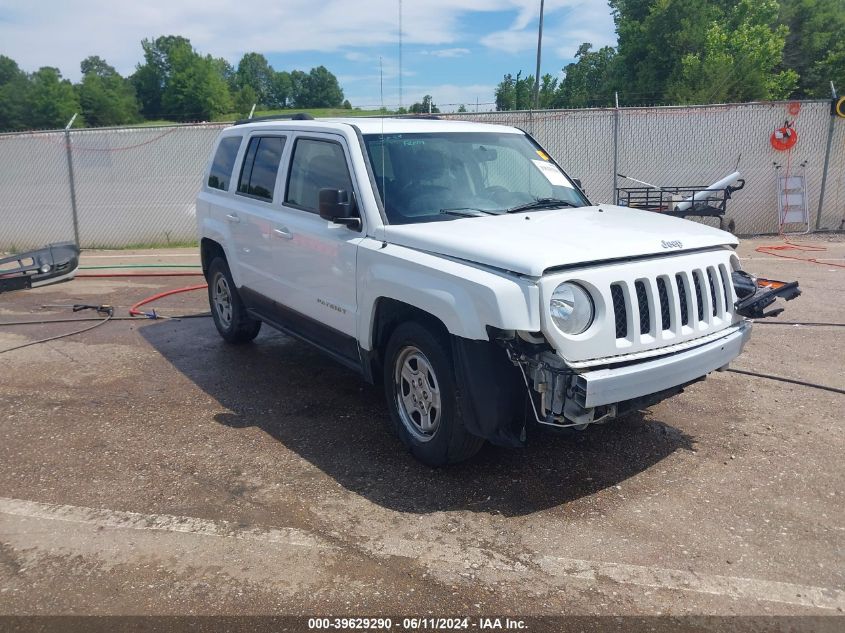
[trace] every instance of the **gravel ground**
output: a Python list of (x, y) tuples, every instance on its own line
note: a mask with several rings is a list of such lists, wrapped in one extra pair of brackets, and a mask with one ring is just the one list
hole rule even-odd
[[(433, 471), (412, 459), (388, 431), (386, 407), (380, 391), (304, 344), (265, 327), (254, 344), (235, 348), (221, 342), (209, 318), (175, 321), (117, 321), (76, 336), (0, 355), (0, 615), (254, 615), (471, 616), (559, 616), (563, 615), (664, 616), (642, 622), (657, 629), (687, 616), (800, 616), (807, 619), (765, 620), (790, 628), (840, 630), (845, 599), (843, 395), (731, 373), (719, 373), (641, 414), (570, 437), (542, 435), (523, 451), (487, 447), (469, 463)], [(758, 324), (736, 367), (844, 388), (845, 328)], [(845, 242), (840, 236), (813, 241), (822, 265), (776, 258), (753, 249), (774, 239), (748, 240), (739, 248), (747, 271), (800, 282), (804, 295), (787, 305), (781, 321), (845, 322), (845, 271), (823, 263), (845, 263)], [(69, 309), (40, 309), (41, 304), (112, 303), (123, 316), (131, 303), (160, 290), (197, 283), (196, 278), (86, 279), (0, 297), (0, 321), (68, 315)], [(198, 262), (193, 250), (86, 252), (82, 264)], [(0, 327), (0, 348), (72, 330), (73, 324)], [(207, 311), (205, 293), (192, 291), (155, 304), (165, 314)], [(759, 620), (736, 618), (694, 621), (699, 628), (758, 628)], [(537, 620), (530, 630), (567, 629), (562, 621)], [(27, 630), (33, 622), (5, 619), (0, 628)]]

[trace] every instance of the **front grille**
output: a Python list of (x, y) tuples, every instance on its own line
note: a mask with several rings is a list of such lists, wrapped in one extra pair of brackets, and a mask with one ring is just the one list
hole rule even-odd
[(627, 317), (625, 303), (624, 292), (620, 284), (612, 284), (610, 287), (614, 311), (616, 339), (627, 337)]
[[(705, 331), (714, 324), (714, 319), (730, 318), (731, 306), (729, 299), (728, 278), (726, 266), (704, 267), (659, 277), (653, 283), (646, 279), (639, 279), (633, 282), (617, 281), (610, 284), (610, 292), (613, 305), (616, 338), (636, 341), (639, 336), (656, 332), (658, 339), (663, 332), (681, 333), (680, 327), (691, 328), (697, 331)], [(634, 298), (639, 311), (639, 321), (634, 323), (634, 335), (630, 337), (629, 316)]]

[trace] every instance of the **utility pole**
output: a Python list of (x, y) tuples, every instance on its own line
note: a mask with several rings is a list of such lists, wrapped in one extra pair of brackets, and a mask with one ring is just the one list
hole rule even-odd
[(540, 0), (540, 11), (538, 35), (538, 40), (536, 62), (536, 68), (534, 90), (534, 109), (539, 109), (539, 95), (540, 77), (541, 55), (543, 23), (544, 7), (544, 0)]
[(399, 108), (403, 108), (402, 71), (402, 40), (403, 36), (402, 21), (402, 0), (399, 0), (398, 4), (399, 10)]

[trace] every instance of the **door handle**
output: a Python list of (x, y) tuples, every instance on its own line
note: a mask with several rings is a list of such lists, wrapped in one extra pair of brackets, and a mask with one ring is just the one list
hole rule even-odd
[(240, 222), (240, 218), (235, 214), (226, 214), (225, 218), (228, 222), (233, 223), (238, 223)]
[(273, 229), (273, 233), (277, 236), (288, 240), (293, 238), (293, 234), (284, 227), (282, 228), (277, 228)]

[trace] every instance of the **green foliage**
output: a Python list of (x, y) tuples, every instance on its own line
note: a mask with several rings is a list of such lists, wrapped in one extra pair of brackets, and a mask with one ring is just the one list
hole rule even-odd
[(262, 54), (252, 52), (244, 54), (238, 65), (235, 79), (237, 88), (250, 87), (255, 94), (258, 103), (267, 106), (276, 104), (271, 98), (275, 73)]
[(312, 69), (309, 73), (307, 81), (305, 82), (307, 98), (303, 98), (303, 105), (306, 107), (338, 107), (342, 105), (344, 95), (335, 76), (322, 65)]
[(232, 107), (232, 101), (227, 84), (223, 78), (217, 71), (215, 60), (210, 56), (203, 57), (192, 49), (188, 42), (174, 47), (168, 56), (169, 72), (164, 88), (161, 105), (168, 117), (183, 121), (196, 120), (210, 120), (219, 114), (230, 111)]
[(258, 97), (254, 89), (250, 86), (246, 85), (235, 94), (234, 103), (235, 111), (239, 117), (243, 118), (248, 116), (254, 103), (256, 105)]
[(425, 95), (421, 103), (419, 102), (413, 103), (408, 112), (417, 114), (424, 113), (439, 113), (440, 111), (438, 107), (433, 103), (431, 95)]
[[(520, 70), (515, 77), (510, 74), (506, 74), (495, 90), (496, 109), (500, 111), (509, 110), (528, 110), (534, 108), (534, 78), (532, 74), (523, 78)], [(541, 108), (555, 107), (555, 96), (558, 89), (558, 80), (547, 73), (541, 79), (541, 84), (539, 90), (539, 100)]]
[(91, 56), (82, 61), (80, 65), (83, 77), (78, 89), (81, 110), (87, 124), (91, 126), (103, 126), (127, 124), (137, 122), (139, 118), (139, 110), (134, 88), (130, 82), (119, 75), (114, 68), (97, 56)]
[[(29, 110), (27, 118), (28, 127), (39, 128), (63, 128), (73, 115), (81, 110), (79, 100), (72, 84), (68, 79), (62, 79), (60, 71), (56, 68), (48, 67), (42, 67), (31, 76), (28, 104)], [(82, 125), (78, 118), (76, 125)]]
[(458, 109), (457, 112), (460, 113), (466, 113), (467, 111), (467, 109), (465, 105), (463, 104), (461, 104)]
[(611, 106), (614, 102), (614, 81), (617, 70), (617, 59), (615, 50), (611, 47), (605, 47), (593, 52), (591, 43), (583, 43), (576, 53), (576, 62), (567, 65), (564, 69), (565, 77), (554, 97), (553, 107), (578, 108), (602, 106)]
[(274, 71), (270, 88), (270, 106), (277, 108), (284, 108), (293, 103), (291, 75), (288, 71)]
[(30, 96), (30, 83), (25, 73), (20, 70), (16, 62), (8, 57), (0, 55), (0, 131), (26, 129), (28, 125), (28, 120)]
[(143, 115), (149, 119), (161, 118), (172, 113), (167, 113), (162, 109), (164, 92), (172, 71), (172, 56), (177, 49), (191, 48), (189, 39), (179, 36), (161, 36), (153, 40), (144, 39), (141, 44), (144, 52), (144, 64), (140, 65), (130, 79), (135, 87)]
[(667, 95), (672, 101), (683, 103), (737, 102), (787, 98), (796, 86), (798, 75), (794, 70), (775, 71), (781, 62), (788, 27), (774, 24), (777, 16), (778, 6), (776, 0), (740, 0), (722, 19), (711, 22), (706, 31), (703, 45), (698, 52), (685, 54), (681, 59), (681, 66), (667, 87)]
[(795, 70), (799, 76), (799, 82), (794, 97), (829, 97), (831, 79), (842, 93), (845, 88), (845, 0), (780, 0), (780, 22), (789, 28), (783, 58), (783, 68)]

